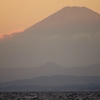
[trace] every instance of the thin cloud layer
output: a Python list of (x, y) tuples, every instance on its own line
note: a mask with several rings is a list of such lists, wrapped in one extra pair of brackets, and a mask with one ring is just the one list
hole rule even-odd
[(1, 34), (0, 35), (0, 39), (4, 39), (10, 37), (11, 37), (15, 34), (17, 34), (25, 31), (23, 30), (25, 29), (21, 28), (17, 30), (14, 30), (10, 32), (3, 34), (5, 33)]

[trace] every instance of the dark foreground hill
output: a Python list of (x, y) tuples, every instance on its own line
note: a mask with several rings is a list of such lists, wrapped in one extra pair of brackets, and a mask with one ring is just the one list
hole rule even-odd
[(58, 91), (65, 90), (100, 90), (100, 77), (90, 76), (66, 76), (60, 75), (57, 75), (53, 76), (43, 76), (30, 79), (18, 80), (9, 82), (1, 83), (0, 84), (0, 90), (3, 91), (10, 90), (14, 90), (18, 91), (27, 90), (42, 91), (46, 90), (50, 91), (49, 90), (53, 91), (60, 90)]

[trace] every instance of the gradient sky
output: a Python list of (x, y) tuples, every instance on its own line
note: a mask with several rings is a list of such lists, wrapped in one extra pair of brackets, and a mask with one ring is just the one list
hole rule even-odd
[(20, 31), (20, 28), (22, 32), (22, 28), (24, 29), (36, 23), (45, 18), (53, 13), (66, 6), (84, 6), (89, 8), (99, 13), (100, 13), (100, 0), (0, 0), (0, 34), (3, 34), (8, 33), (14, 31), (14, 32), (16, 31)]

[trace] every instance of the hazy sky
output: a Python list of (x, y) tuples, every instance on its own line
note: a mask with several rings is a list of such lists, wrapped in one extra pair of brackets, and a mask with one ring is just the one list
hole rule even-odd
[(53, 13), (66, 6), (85, 6), (99, 13), (100, 13), (100, 0), (0, 0), (0, 34), (8, 33), (14, 31), (19, 31), (28, 27), (36, 23), (45, 18)]

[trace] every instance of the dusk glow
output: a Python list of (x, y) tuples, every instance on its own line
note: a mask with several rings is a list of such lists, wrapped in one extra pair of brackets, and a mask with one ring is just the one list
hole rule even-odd
[(92, 10), (97, 12), (100, 13), (100, 0), (1, 0), (0, 3), (0, 13), (1, 11), (0, 16), (0, 34), (5, 33), (11, 32), (13, 30), (20, 29), (22, 27), (25, 29), (38, 22), (50, 15), (63, 8), (63, 7), (70, 6), (78, 6), (82, 7), (84, 6), (88, 8), (92, 9)]
[(22, 28), (18, 30), (14, 30), (10, 32), (6, 33), (4, 33), (0, 34), (0, 39), (3, 39), (7, 37), (12, 37), (13, 34), (17, 34), (24, 31), (24, 29)]

